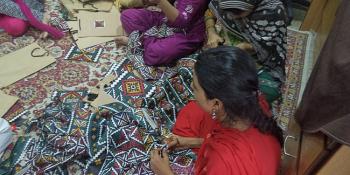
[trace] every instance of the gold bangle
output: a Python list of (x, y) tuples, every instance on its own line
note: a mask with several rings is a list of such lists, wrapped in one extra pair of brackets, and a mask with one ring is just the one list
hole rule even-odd
[(211, 16), (209, 16), (207, 17), (206, 15), (205, 20), (206, 21), (207, 21), (211, 19), (214, 20), (215, 18)]

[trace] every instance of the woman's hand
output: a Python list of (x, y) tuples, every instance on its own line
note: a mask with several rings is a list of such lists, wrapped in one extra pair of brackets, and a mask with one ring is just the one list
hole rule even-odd
[(44, 31), (46, 32), (42, 32), (39, 36), (40, 39), (46, 39), (48, 36), (48, 32)]
[(162, 11), (159, 7), (155, 6), (148, 6), (146, 9), (150, 11), (162, 12), (160, 11)]
[(245, 51), (251, 55), (255, 54), (255, 52), (256, 52), (254, 48), (251, 44), (246, 42), (243, 42), (238, 44), (235, 46)]
[[(183, 141), (181, 142), (179, 141), (184, 139), (181, 138), (183, 137), (173, 134), (168, 137), (164, 139), (165, 143), (167, 144), (169, 149), (172, 149), (181, 147), (180, 143), (184, 144), (184, 142)], [(182, 146), (184, 146), (183, 144)]]
[(182, 149), (195, 148), (199, 148), (201, 145), (204, 139), (202, 138), (188, 137), (184, 137), (173, 134), (171, 136), (165, 139), (165, 143), (168, 145), (168, 149)]
[(224, 39), (221, 37), (215, 32), (208, 32), (208, 37), (207, 42), (205, 47), (208, 48), (213, 48), (218, 47), (219, 44), (224, 42)]
[(173, 175), (173, 173), (170, 167), (169, 158), (167, 153), (164, 149), (163, 151), (159, 149), (155, 149), (151, 151), (150, 159), (151, 158), (150, 162), (151, 168), (154, 173), (158, 175)]

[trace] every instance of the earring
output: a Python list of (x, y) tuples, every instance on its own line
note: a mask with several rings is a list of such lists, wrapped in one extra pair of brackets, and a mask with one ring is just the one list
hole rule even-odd
[(213, 110), (211, 116), (212, 114), (212, 119), (216, 119), (216, 114), (215, 110)]

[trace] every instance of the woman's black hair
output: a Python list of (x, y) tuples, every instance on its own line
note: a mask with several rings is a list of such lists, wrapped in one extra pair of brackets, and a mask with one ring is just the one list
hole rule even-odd
[(274, 135), (280, 142), (282, 146), (283, 137), (281, 128), (277, 124), (273, 117), (269, 117), (264, 114), (259, 106), (258, 97), (259, 83), (257, 75), (257, 71), (255, 61), (244, 51), (236, 47), (225, 46), (221, 46), (216, 48), (210, 49), (203, 52), (198, 56), (198, 60), (195, 65), (195, 71), (200, 85), (203, 89), (208, 99), (216, 98), (223, 102), (224, 108), (227, 115), (225, 122), (231, 122), (238, 119), (247, 120), (254, 124), (254, 126), (262, 132)]

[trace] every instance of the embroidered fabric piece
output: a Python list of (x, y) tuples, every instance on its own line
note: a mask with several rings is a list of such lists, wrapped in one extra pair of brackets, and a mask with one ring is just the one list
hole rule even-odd
[(172, 35), (174, 35), (174, 34), (176, 30), (177, 29), (173, 28), (168, 27), (164, 22), (162, 25), (158, 26), (154, 26), (148, 30), (146, 31), (144, 35), (147, 36), (151, 36), (159, 38), (163, 38), (168, 37)]
[(69, 60), (79, 61), (94, 62), (98, 62), (99, 59), (103, 51), (104, 50), (102, 46), (97, 45), (97, 46), (90, 47), (82, 50), (78, 48), (74, 43), (65, 55), (64, 59)]
[[(169, 133), (170, 128), (163, 122), (167, 120), (150, 109), (142, 108), (135, 108), (125, 103), (121, 102), (114, 103), (100, 107), (99, 111), (95, 113), (87, 103), (81, 100), (86, 97), (87, 91), (74, 92), (66, 91), (58, 91), (53, 94), (53, 102), (46, 107), (44, 115), (40, 117), (40, 122), (37, 120), (33, 121), (31, 127), (39, 128), (38, 136), (23, 136), (19, 138), (12, 153), (11, 158), (3, 162), (0, 167), (6, 173), (14, 174), (21, 173), (34, 174), (34, 173), (57, 174), (70, 174), (71, 169), (68, 167), (75, 167), (82, 174), (153, 174), (150, 169), (149, 160), (149, 155), (151, 150), (156, 147), (161, 148), (166, 147), (162, 142), (162, 135)], [(171, 166), (180, 174), (184, 173), (187, 174), (191, 172), (193, 168), (195, 155), (190, 150), (174, 151), (170, 155)]]
[(110, 86), (105, 89), (106, 93), (112, 96), (113, 98), (128, 104), (137, 106), (141, 104), (142, 102), (142, 98), (146, 98), (152, 96), (155, 90), (155, 87), (149, 83), (137, 77), (131, 73), (124, 71), (123, 73), (118, 76), (118, 78), (111, 83)]
[[(178, 112), (194, 95), (190, 87), (192, 76), (192, 68), (194, 64), (196, 55), (191, 57), (180, 59), (174, 67), (173, 72), (168, 74), (166, 70), (163, 77), (156, 81), (147, 81), (139, 78), (132, 73), (136, 70), (131, 61), (127, 58), (113, 65), (108, 74), (114, 74), (121, 79), (112, 81), (109, 87), (103, 87), (114, 97), (119, 100), (115, 103), (101, 106), (98, 111), (82, 100), (87, 97), (87, 91), (57, 91), (53, 94), (52, 101), (46, 108), (43, 115), (28, 120), (26, 133), (34, 129), (37, 135), (24, 135), (19, 138), (11, 153), (10, 158), (1, 163), (0, 170), (6, 174), (19, 174), (23, 173), (30, 174), (38, 173), (51, 174), (143, 174), (152, 174), (149, 163), (149, 153), (154, 147), (161, 148), (167, 147), (162, 142), (164, 136), (169, 134), (174, 123)], [(183, 150), (170, 153), (170, 159), (171, 165), (176, 174), (189, 174), (193, 173), (195, 154), (190, 150)], [(151, 88), (153, 92), (152, 95), (146, 95)], [(117, 82), (112, 89), (113, 82)], [(115, 96), (112, 93), (119, 94)]]
[(65, 33), (69, 31), (70, 29), (67, 22), (62, 18), (60, 17), (55, 17), (51, 19), (49, 23), (53, 26), (57, 27), (59, 29), (63, 32), (65, 32)]

